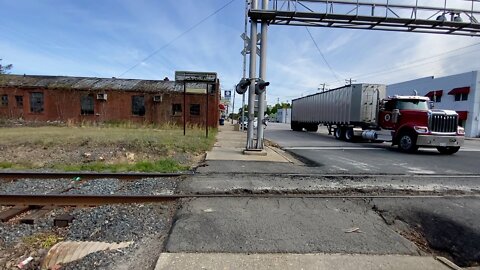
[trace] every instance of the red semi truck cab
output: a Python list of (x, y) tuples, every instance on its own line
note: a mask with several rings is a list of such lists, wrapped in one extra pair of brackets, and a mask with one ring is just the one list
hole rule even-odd
[(464, 129), (458, 126), (458, 115), (455, 111), (445, 110), (429, 109), (430, 101), (428, 97), (412, 96), (393, 96), (382, 100), (377, 118), (379, 127), (383, 131), (390, 131), (391, 139), (393, 145), (397, 145), (402, 150), (406, 152), (414, 152), (420, 147), (436, 147), (440, 153), (447, 154), (452, 154), (458, 151), (464, 142)]

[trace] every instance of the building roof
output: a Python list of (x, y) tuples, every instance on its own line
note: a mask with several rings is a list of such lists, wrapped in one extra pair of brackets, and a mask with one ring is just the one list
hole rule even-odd
[(130, 79), (106, 78), (84, 77), (54, 76), (24, 75), (0, 75), (0, 87), (36, 88), (59, 89), (92, 90), (108, 90), (131, 91), (156, 92), (179, 91), (178, 86), (176, 91), (175, 81), (152, 80)]

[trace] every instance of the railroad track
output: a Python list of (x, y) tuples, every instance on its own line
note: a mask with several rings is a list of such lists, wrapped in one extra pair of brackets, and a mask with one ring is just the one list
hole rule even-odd
[[(73, 207), (91, 207), (112, 204), (155, 203), (173, 202), (182, 199), (209, 198), (251, 198), (284, 199), (288, 198), (319, 199), (383, 199), (408, 198), (480, 198), (480, 194), (458, 195), (424, 195), (420, 194), (412, 195), (336, 195), (314, 194), (185, 194), (163, 195), (89, 195), (67, 194), (51, 194), (43, 195), (21, 194), (0, 194), (0, 205), (7, 206), (0, 214), (0, 221), (5, 222), (19, 216), (20, 222), (28, 224), (34, 224), (41, 218), (51, 211), (57, 208), (66, 206)], [(62, 227), (67, 225), (75, 218), (69, 214), (65, 214), (54, 218), (54, 225)], [(28, 214), (22, 215), (27, 212)]]
[(89, 179), (108, 178), (123, 179), (127, 180), (132, 179), (151, 178), (170, 177), (189, 176), (194, 175), (194, 171), (189, 171), (173, 173), (156, 173), (124, 172), (120, 173), (104, 172), (30, 172), (14, 171), (8, 172), (2, 171), (0, 174), (0, 179), (10, 180), (15, 179), (29, 178), (34, 179), (48, 179), (71, 178), (79, 177), (82, 179)]

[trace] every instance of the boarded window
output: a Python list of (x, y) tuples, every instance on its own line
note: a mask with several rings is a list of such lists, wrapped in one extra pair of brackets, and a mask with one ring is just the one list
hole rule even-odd
[(191, 104), (190, 107), (190, 115), (200, 115), (200, 104)]
[(144, 96), (132, 96), (132, 114), (138, 116), (144, 116), (145, 114), (145, 103)]
[(8, 95), (2, 95), (1, 98), (1, 106), (8, 106)]
[(94, 113), (94, 96), (92, 95), (86, 95), (81, 97), (81, 115), (93, 115)]
[(177, 116), (182, 115), (182, 105), (180, 104), (172, 104), (172, 114), (173, 116)]
[(30, 93), (30, 111), (33, 113), (42, 113), (44, 110), (44, 94), (41, 92), (34, 92)]
[(23, 96), (15, 96), (16, 103), (17, 107), (23, 107)]

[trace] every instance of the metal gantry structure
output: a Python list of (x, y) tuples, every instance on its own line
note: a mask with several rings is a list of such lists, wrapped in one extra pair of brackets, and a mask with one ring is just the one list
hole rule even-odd
[(354, 29), (392, 31), (454, 35), (480, 37), (480, 0), (437, 0), (433, 1), (419, 0), (407, 0), (403, 1), (381, 0), (365, 1), (353, 0), (263, 0), (260, 9), (256, 0), (248, 0), (251, 4), (247, 15), (250, 19), (250, 70), (249, 75), (250, 83), (248, 105), (248, 126), (246, 150), (256, 150), (263, 149), (263, 129), (262, 125), (265, 106), (265, 99), (264, 94), (258, 96), (258, 114), (257, 137), (255, 145), (253, 125), (255, 92), (256, 68), (257, 23), (261, 23), (260, 62), (260, 70), (259, 79), (265, 80), (266, 72), (267, 33), (269, 25), (283, 25), (317, 27), (324, 27)]

